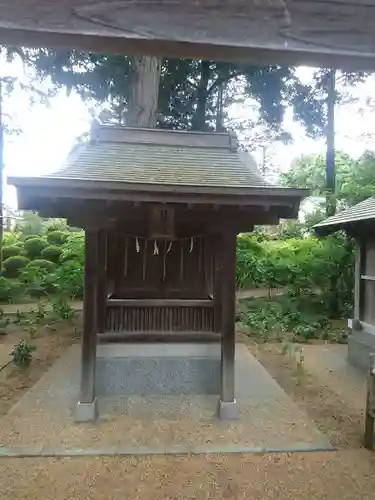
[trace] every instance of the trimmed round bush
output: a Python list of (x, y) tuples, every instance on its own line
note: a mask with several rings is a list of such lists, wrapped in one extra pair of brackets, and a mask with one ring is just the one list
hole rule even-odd
[(48, 246), (48, 243), (43, 239), (38, 237), (34, 237), (34, 238), (27, 239), (24, 243), (24, 248), (27, 256), (31, 259), (35, 259), (41, 256), (41, 254), (42, 250)]
[(28, 263), (27, 267), (30, 268), (38, 268), (43, 269), (49, 272), (50, 272), (54, 271), (55, 267), (56, 267), (54, 263), (48, 260), (44, 259), (36, 259)]
[(25, 242), (31, 239), (38, 238), (39, 236), (35, 234), (30, 234), (32, 235), (28, 235), (24, 236), (23, 241)]
[(22, 250), (21, 249), (20, 247), (15, 245), (10, 245), (12, 246), (4, 246), (3, 249), (3, 259), (6, 259), (13, 256), (20, 255)]
[(12, 280), (8, 279), (3, 276), (0, 276), (0, 302), (4, 302), (9, 303), (15, 298), (20, 295), (23, 290), (23, 286), (20, 282), (16, 280)]
[(13, 278), (18, 277), (22, 269), (26, 267), (30, 261), (27, 257), (22, 256), (18, 255), (19, 256), (13, 256), (8, 258), (3, 261), (4, 275), (8, 278)]
[(46, 260), (51, 262), (58, 263), (62, 252), (62, 250), (59, 246), (55, 245), (51, 245), (42, 250), (41, 255), (42, 258)]
[(72, 262), (79, 262), (82, 260), (82, 256), (79, 256), (76, 251), (72, 250), (70, 250), (65, 252), (60, 256), (59, 261), (61, 263)]
[(68, 237), (68, 234), (62, 231), (52, 231), (47, 233), (47, 240), (50, 245), (63, 245), (66, 241)]

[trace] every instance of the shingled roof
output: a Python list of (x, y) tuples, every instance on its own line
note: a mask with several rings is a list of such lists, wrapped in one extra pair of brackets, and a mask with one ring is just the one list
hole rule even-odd
[(322, 222), (314, 226), (314, 229), (318, 235), (322, 235), (329, 234), (341, 229), (345, 229), (349, 226), (361, 224), (371, 221), (375, 221), (375, 195), (359, 203), (328, 218)]
[(297, 218), (300, 200), (308, 194), (307, 190), (293, 189), (272, 185), (261, 176), (251, 155), (239, 149), (236, 137), (230, 133), (206, 133), (105, 126), (96, 123), (93, 127), (90, 141), (75, 147), (60, 169), (50, 174), (37, 177), (10, 177), (7, 182), (16, 186), (19, 208), (25, 210), (43, 210), (47, 213), (52, 213), (48, 207), (69, 206), (69, 201), (84, 200), (111, 202), (184, 203), (235, 206), (261, 206), (267, 211), (271, 207), (283, 218)]
[(50, 178), (75, 179), (94, 181), (152, 185), (218, 187), (272, 187), (269, 183), (262, 178), (251, 155), (238, 150), (235, 137), (229, 134), (207, 134), (170, 131), (108, 127), (100, 127), (95, 140), (79, 146), (60, 169), (46, 176)]
[(237, 138), (232, 133), (207, 133), (174, 131), (154, 129), (142, 129), (96, 125), (93, 129), (90, 141), (76, 147), (64, 163), (61, 168), (50, 174), (37, 177), (16, 177), (8, 178), (8, 182), (19, 188), (31, 187), (44, 188), (48, 187), (98, 190), (188, 193), (202, 193), (246, 196), (253, 195), (303, 198), (308, 191), (290, 189), (270, 184), (261, 176), (251, 155), (238, 149)]

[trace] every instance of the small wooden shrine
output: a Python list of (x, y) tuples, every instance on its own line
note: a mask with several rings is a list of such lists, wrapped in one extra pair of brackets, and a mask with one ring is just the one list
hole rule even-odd
[(221, 380), (220, 413), (223, 418), (233, 414), (235, 398), (234, 385), (236, 262), (236, 234), (253, 230), (254, 225), (278, 223), (280, 218), (297, 218), (300, 202), (306, 191), (273, 186), (260, 176), (250, 155), (240, 150), (235, 136), (228, 133), (204, 133), (96, 126), (93, 130), (91, 140), (74, 151), (60, 171), (41, 177), (21, 177), (8, 179), (17, 188), (19, 209), (39, 211), (44, 216), (67, 218), (68, 223), (86, 230), (85, 259), (84, 327), (82, 339), (82, 363), (81, 386), (76, 420), (90, 420), (96, 417), (95, 368), (97, 342), (221, 342)]
[(369, 366), (369, 355), (375, 352), (375, 197), (370, 197), (364, 201), (336, 214), (314, 227), (317, 234), (322, 236), (343, 230), (356, 241), (356, 252), (354, 286), (354, 318), (348, 322), (351, 332), (348, 339), (348, 360), (357, 367), (367, 370)]

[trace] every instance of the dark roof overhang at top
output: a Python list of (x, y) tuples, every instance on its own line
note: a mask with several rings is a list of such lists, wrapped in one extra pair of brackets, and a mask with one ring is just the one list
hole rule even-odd
[(202, 133), (105, 126), (96, 126), (92, 132), (92, 140), (75, 148), (62, 167), (57, 172), (39, 177), (11, 177), (7, 182), (16, 186), (20, 210), (38, 210), (52, 204), (61, 204), (69, 200), (83, 200), (181, 203), (216, 204), (228, 206), (255, 206), (272, 207), (279, 216), (293, 218), (297, 216), (301, 199), (309, 194), (306, 190), (292, 189), (272, 185), (262, 178), (251, 155), (238, 149), (236, 137), (232, 134)]
[(375, 197), (373, 196), (359, 203), (328, 218), (322, 222), (314, 226), (314, 230), (318, 236), (325, 236), (341, 230), (347, 231), (350, 234), (354, 234), (359, 232), (370, 225), (375, 226)]
[(310, 64), (315, 66), (371, 69), (375, 68), (375, 0), (136, 0), (18, 0), (14, 1), (0, 0), (0, 44), (78, 49), (96, 52), (132, 54), (151, 54), (169, 57), (195, 58), (212, 60), (239, 61), (263, 66), (270, 63), (289, 64)]

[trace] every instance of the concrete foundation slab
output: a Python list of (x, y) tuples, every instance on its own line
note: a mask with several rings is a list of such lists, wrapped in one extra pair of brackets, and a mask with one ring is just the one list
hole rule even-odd
[[(99, 419), (94, 423), (78, 424), (74, 422), (74, 415), (79, 388), (80, 364), (80, 349), (78, 345), (70, 347), (42, 378), (0, 421), (0, 449), (7, 453), (39, 449), (41, 455), (52, 455), (63, 450), (65, 454), (95, 450), (99, 454), (107, 454), (109, 449), (121, 454), (139, 451), (143, 453), (188, 453), (198, 450), (202, 453), (210, 453), (228, 450), (240, 452), (244, 450), (287, 450), (332, 449), (329, 443), (307, 416), (285, 393), (276, 382), (250, 353), (244, 345), (236, 345), (236, 401), (237, 419), (222, 421), (217, 418), (218, 394), (159, 394), (111, 396), (98, 397)], [(203, 352), (185, 345), (186, 353), (190, 348), (191, 360)], [(172, 354), (176, 354), (175, 346), (162, 346)], [(216, 355), (211, 348), (206, 346), (207, 357)]]
[(186, 394), (220, 394), (220, 346), (213, 344), (163, 344), (152, 344), (146, 345), (134, 344), (132, 345), (100, 345), (97, 354), (96, 377), (96, 394), (100, 397), (127, 395), (147, 396), (154, 394), (175, 395)]
[(348, 336), (348, 361), (353, 365), (362, 370), (368, 371), (369, 365), (370, 354), (375, 352), (375, 336), (373, 333), (367, 332), (363, 330), (353, 330), (352, 334)]

